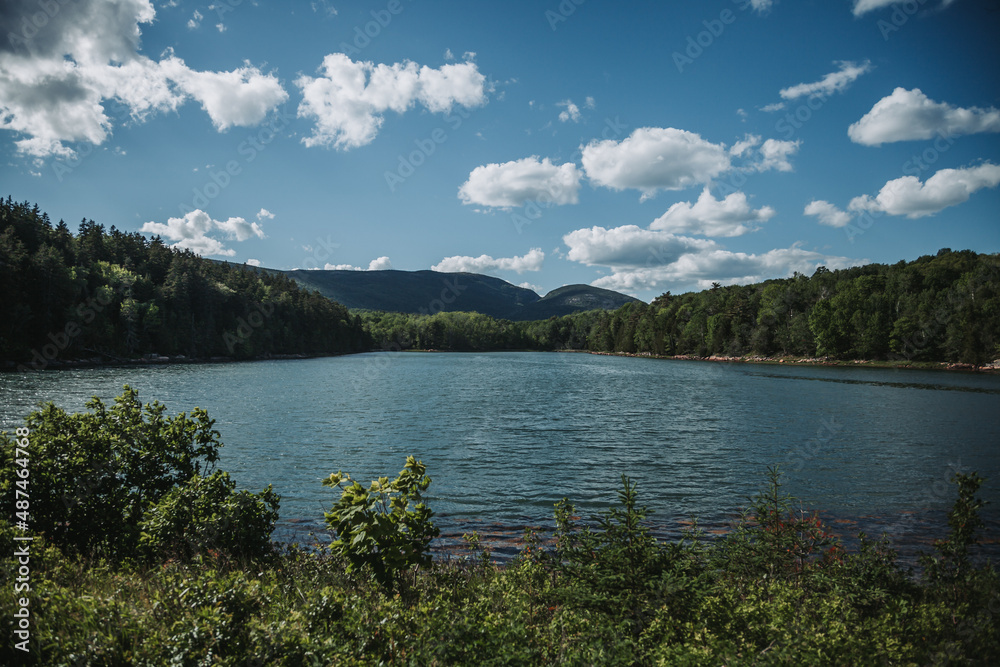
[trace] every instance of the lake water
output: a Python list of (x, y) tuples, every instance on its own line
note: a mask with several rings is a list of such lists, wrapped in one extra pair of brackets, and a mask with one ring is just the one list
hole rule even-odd
[(946, 481), (955, 470), (977, 471), (988, 480), (980, 496), (994, 503), (983, 512), (996, 539), (1000, 519), (1000, 377), (993, 375), (886, 369), (733, 364), (556, 353), (377, 353), (330, 358), (199, 365), (82, 369), (26, 374), (0, 374), (0, 428), (11, 430), (40, 400), (78, 411), (92, 394), (111, 400), (126, 382), (139, 390), (142, 401), (160, 400), (172, 414), (198, 406), (209, 410), (223, 439), (219, 468), (230, 471), (239, 486), (257, 491), (270, 482), (281, 496), (282, 529), (319, 526), (336, 493), (319, 482), (340, 469), (362, 481), (399, 472), (408, 453), (424, 460), (433, 479), (427, 498), (444, 532), (452, 536), (473, 528), (499, 539), (528, 525), (552, 524), (553, 503), (567, 495), (585, 517), (610, 505), (623, 472), (633, 478), (659, 532), (672, 536), (689, 517), (719, 530), (763, 484), (768, 464), (782, 464), (787, 490), (847, 532), (888, 530), (894, 540), (912, 546), (946, 534), (944, 514), (954, 500), (954, 487)]

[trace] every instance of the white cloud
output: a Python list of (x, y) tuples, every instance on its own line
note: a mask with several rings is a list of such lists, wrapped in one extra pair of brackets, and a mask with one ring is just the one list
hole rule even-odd
[(187, 26), (190, 29), (197, 29), (200, 25), (201, 20), (203, 19), (203, 15), (197, 10), (195, 10), (191, 19), (188, 21)]
[(730, 155), (737, 157), (743, 156), (747, 151), (761, 144), (762, 138), (758, 135), (750, 134), (746, 134), (744, 139), (736, 142), (729, 150)]
[(251, 258), (246, 260), (246, 264), (253, 267), (260, 267), (261, 265), (261, 261), (257, 259)]
[(261, 123), (269, 112), (288, 99), (288, 94), (273, 75), (266, 75), (246, 62), (243, 67), (227, 72), (200, 72), (189, 69), (181, 59), (169, 58), (161, 64), (165, 75), (186, 93), (198, 101), (209, 115), (216, 128), (221, 131), (234, 126), (252, 126)]
[(750, 207), (746, 195), (741, 192), (731, 193), (722, 200), (716, 200), (706, 186), (696, 203), (680, 202), (673, 205), (650, 225), (650, 229), (666, 231), (679, 234), (695, 234), (714, 237), (731, 237), (741, 235), (756, 229), (756, 223), (764, 223), (775, 215), (775, 210), (768, 206), (755, 210)]
[(367, 268), (360, 267), (349, 264), (336, 264), (326, 263), (323, 270), (358, 271), (375, 271), (390, 270), (393, 268), (389, 257), (385, 256), (371, 260)]
[(788, 159), (791, 155), (795, 154), (801, 144), (801, 140), (791, 141), (785, 141), (773, 139), (767, 139), (760, 148), (761, 161), (754, 165), (754, 168), (759, 171), (766, 171), (772, 169), (785, 172), (794, 170)]
[(593, 109), (596, 107), (596, 99), (592, 96), (587, 96), (585, 99), (585, 104), (586, 108)]
[(258, 221), (265, 219), (272, 219), (276, 216), (265, 208), (261, 208), (259, 212), (255, 215)]
[(581, 113), (579, 107), (569, 99), (556, 103), (556, 107), (564, 107), (564, 110), (560, 113), (558, 117), (561, 122), (566, 122), (571, 120), (576, 124), (581, 118)]
[(750, 0), (750, 4), (753, 9), (758, 12), (763, 13), (770, 10), (773, 6), (777, 0)]
[(807, 205), (804, 210), (804, 215), (816, 216), (820, 224), (836, 227), (845, 227), (853, 217), (848, 213), (840, 210), (832, 204), (824, 200), (814, 200)]
[(231, 256), (235, 255), (235, 250), (226, 248), (222, 242), (207, 235), (215, 229), (224, 232), (229, 239), (241, 242), (253, 237), (267, 238), (257, 223), (250, 223), (241, 217), (231, 217), (224, 221), (213, 220), (205, 211), (198, 209), (188, 213), (180, 218), (169, 218), (166, 224), (154, 222), (146, 222), (139, 231), (161, 236), (175, 242), (172, 247), (190, 250), (201, 255), (214, 255)]
[(748, 284), (772, 278), (789, 276), (796, 272), (810, 275), (820, 266), (836, 269), (865, 264), (869, 260), (855, 260), (845, 257), (829, 256), (794, 245), (788, 248), (774, 249), (760, 254), (735, 252), (714, 248), (684, 254), (675, 261), (668, 264), (637, 269), (616, 269), (612, 274), (593, 281), (594, 286), (626, 292), (636, 293), (655, 289), (706, 288), (714, 282), (725, 284)]
[(450, 48), (447, 48), (444, 54), (444, 59), (448, 61), (452, 61), (456, 59), (453, 53)]
[(872, 67), (869, 61), (858, 64), (848, 61), (841, 61), (836, 63), (840, 67), (838, 71), (828, 74), (818, 81), (810, 83), (802, 83), (788, 88), (782, 89), (779, 93), (783, 99), (791, 100), (806, 96), (817, 95), (825, 97), (837, 92), (841, 92), (862, 75), (870, 71)]
[(437, 264), (430, 268), (435, 271), (454, 273), (458, 272), (479, 273), (492, 273), (498, 271), (514, 271), (519, 274), (528, 271), (537, 271), (541, 270), (545, 256), (544, 252), (538, 248), (533, 248), (523, 256), (507, 258), (494, 258), (485, 254), (478, 257), (464, 256), (454, 256), (445, 258)]
[[(899, 3), (899, 0), (856, 0), (853, 9), (853, 14), (857, 17), (874, 10), (885, 8)], [(952, 4), (956, 0), (943, 0), (939, 6), (942, 9)]]
[(433, 113), (449, 112), (456, 103), (467, 108), (482, 106), (487, 102), (487, 85), (485, 77), (472, 62), (444, 65), (436, 70), (410, 61), (388, 65), (353, 61), (344, 53), (326, 55), (320, 68), (321, 77), (300, 76), (294, 83), (302, 90), (303, 99), (298, 108), (298, 116), (316, 121), (312, 134), (301, 139), (307, 147), (322, 146), (345, 150), (362, 146), (372, 142), (384, 120), (383, 113), (390, 110), (401, 114), (419, 103)]
[(225, 32), (226, 31), (226, 27), (223, 23), (219, 23), (215, 25), (216, 29), (221, 33)]
[(598, 265), (633, 268), (673, 263), (688, 252), (711, 249), (717, 246), (714, 241), (678, 236), (669, 232), (643, 229), (633, 224), (609, 229), (599, 226), (575, 230), (565, 235), (562, 240), (570, 248), (566, 258), (588, 265)]
[(896, 216), (904, 215), (910, 218), (918, 218), (932, 215), (948, 207), (963, 203), (975, 192), (984, 188), (993, 188), (1000, 184), (1000, 166), (988, 162), (977, 166), (958, 169), (944, 169), (937, 172), (923, 183), (915, 176), (906, 176), (887, 182), (873, 199), (869, 194), (857, 197), (850, 202), (848, 209), (855, 212), (865, 211), (880, 212)]
[(370, 262), (367, 271), (375, 271), (390, 270), (393, 268), (389, 257), (385, 256), (378, 257)]
[(587, 175), (595, 184), (619, 190), (631, 188), (641, 190), (643, 199), (653, 196), (658, 190), (680, 190), (699, 184), (707, 183), (714, 177), (728, 170), (731, 165), (724, 145), (711, 143), (694, 133), (673, 128), (647, 128), (638, 128), (628, 137), (619, 143), (613, 140), (594, 141), (582, 148), (582, 163)]
[(781, 110), (785, 108), (785, 103), (781, 102), (769, 104), (760, 108), (760, 110), (768, 113), (775, 112)]
[(963, 108), (932, 100), (919, 89), (907, 90), (898, 86), (892, 94), (878, 101), (869, 112), (849, 127), (848, 134), (855, 143), (872, 146), (892, 142), (927, 139), (942, 135), (947, 137), (988, 132), (1000, 132), (1000, 110), (994, 108), (982, 109), (977, 107)]
[(541, 160), (536, 156), (500, 164), (494, 163), (477, 167), (471, 172), (468, 179), (459, 189), (459, 196), (463, 203), (505, 208), (521, 206), (530, 201), (561, 205), (578, 203), (578, 192), (582, 174), (573, 162), (555, 166), (547, 157)]
[[(142, 27), (155, 19), (155, 10), (148, 0), (121, 0), (114, 2), (63, 3), (29, 44), (8, 39), (0, 48), (0, 128), (23, 135), (14, 141), (20, 153), (40, 157), (74, 155), (67, 142), (103, 143), (113, 129), (112, 114), (119, 123), (144, 120), (153, 112), (174, 111), (192, 96), (202, 102), (217, 127), (254, 124), (287, 97), (276, 78), (248, 65), (232, 72), (194, 72), (168, 50), (159, 62), (138, 53)], [(28, 16), (39, 9), (35, 0), (7, 0), (2, 13), (11, 16)], [(221, 91), (208, 90), (221, 85)]]

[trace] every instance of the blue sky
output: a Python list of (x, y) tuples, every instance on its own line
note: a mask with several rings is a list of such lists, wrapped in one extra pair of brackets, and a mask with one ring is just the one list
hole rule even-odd
[(878, 0), (738, 0), (617, 3), (589, 0), (488, 3), (415, 0), (284, 2), (217, 0), (214, 4), (182, 1), (15, 0), (0, 10), (0, 190), (76, 227), (83, 216), (126, 231), (142, 231), (208, 256), (276, 268), (430, 269), (484, 272), (544, 292), (572, 283), (595, 284), (650, 300), (659, 294), (778, 277), (871, 262), (895, 263), (946, 248), (1000, 252), (1000, 9), (988, 2), (927, 0), (896, 4)]

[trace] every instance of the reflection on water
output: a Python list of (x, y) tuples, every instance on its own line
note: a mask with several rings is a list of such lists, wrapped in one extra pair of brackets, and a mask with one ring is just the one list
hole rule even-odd
[(641, 500), (662, 535), (677, 535), (683, 519), (697, 518), (702, 526), (721, 531), (750, 495), (764, 487), (766, 466), (779, 463), (786, 472), (784, 489), (817, 510), (878, 536), (881, 522), (895, 528), (900, 539), (914, 544), (947, 534), (944, 514), (954, 500), (954, 487), (946, 482), (953, 472), (975, 470), (988, 479), (980, 496), (993, 502), (983, 512), (993, 528), (1000, 517), (1000, 376), (891, 369), (739, 365), (548, 353), (442, 354), (384, 353), (322, 359), (136, 368), (78, 369), (22, 375), (0, 374), (0, 427), (10, 429), (39, 402), (48, 400), (77, 411), (92, 394), (110, 401), (126, 382), (137, 388), (143, 401), (161, 400), (172, 414), (202, 406), (215, 418), (224, 443), (219, 464), (243, 487), (257, 490), (270, 483), (281, 496), (282, 531), (298, 535), (322, 527), (323, 512), (333, 503), (335, 493), (319, 484), (329, 473), (342, 469), (361, 481), (397, 473), (409, 453), (425, 461), (433, 480), (427, 501), (440, 515), (442, 531), (453, 537), (480, 525), (516, 540), (523, 526), (551, 524), (554, 502), (568, 496), (585, 518), (608, 507), (625, 473), (637, 481)]

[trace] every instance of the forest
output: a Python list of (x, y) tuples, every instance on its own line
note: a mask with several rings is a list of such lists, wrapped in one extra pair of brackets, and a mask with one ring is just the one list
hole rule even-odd
[(707, 290), (676, 295), (666, 292), (649, 303), (631, 302), (614, 311), (592, 310), (536, 321), (516, 322), (468, 312), (442, 312), (426, 315), (350, 310), (276, 272), (209, 260), (135, 233), (128, 233), (84, 219), (75, 235), (62, 220), (55, 226), (37, 206), (8, 199), (0, 201), (0, 283), (5, 297), (0, 304), (0, 363), (9, 368), (39, 369), (77, 359), (112, 362), (154, 355), (200, 359), (219, 357), (245, 359), (294, 354), (335, 354), (380, 350), (434, 349), (443, 351), (568, 350), (662, 356), (784, 357), (956, 363), (980, 366), (1000, 357), (1000, 255), (943, 249), (910, 262), (869, 265), (833, 271), (820, 266), (811, 277), (801, 274), (750, 285), (714, 285)]
[(751, 356), (943, 362), (983, 365), (1000, 356), (1000, 255), (942, 249), (937, 254), (889, 265), (874, 264), (831, 272), (822, 266), (810, 277), (797, 273), (793, 277), (749, 285), (713, 286), (708, 290), (677, 295), (666, 292), (649, 304), (629, 303), (614, 311), (591, 311), (535, 322), (511, 322), (473, 313), (440, 313), (429, 315), (361, 312), (366, 328), (380, 349), (427, 349), (469, 351), (517, 349), (552, 350), (566, 349), (663, 356)]
[(5, 297), (0, 301), (0, 363), (25, 369), (39, 369), (82, 358), (107, 362), (156, 355), (208, 358), (214, 357), (257, 358), (280, 354), (334, 354), (364, 351), (372, 346), (358, 319), (344, 308), (282, 276), (210, 260), (166, 246), (159, 238), (148, 239), (136, 232), (127, 233), (83, 219), (75, 236), (63, 220), (54, 225), (36, 205), (14, 202), (10, 197), (0, 201), (0, 283)]

